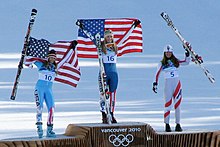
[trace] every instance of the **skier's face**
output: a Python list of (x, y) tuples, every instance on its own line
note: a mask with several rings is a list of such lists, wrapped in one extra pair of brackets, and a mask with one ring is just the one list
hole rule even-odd
[(170, 58), (172, 56), (172, 52), (165, 52), (165, 56), (168, 58)]
[(50, 63), (54, 63), (56, 59), (55, 57), (49, 57), (48, 60)]
[(113, 40), (113, 36), (111, 35), (109, 35), (105, 37), (107, 43), (111, 43)]

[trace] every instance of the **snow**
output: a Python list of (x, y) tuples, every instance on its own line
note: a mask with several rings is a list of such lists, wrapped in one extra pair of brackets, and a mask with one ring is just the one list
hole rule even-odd
[[(163, 117), (164, 102), (163, 97), (163, 78), (161, 75), (157, 95), (151, 91), (157, 64), (161, 59), (164, 44), (171, 44), (174, 48), (175, 55), (179, 58), (184, 58), (184, 52), (178, 39), (160, 16), (161, 11), (166, 11), (173, 20), (176, 26), (185, 38), (191, 43), (194, 50), (204, 58), (204, 66), (207, 67), (216, 79), (216, 83), (211, 84), (199, 67), (193, 63), (188, 66), (184, 66), (179, 69), (180, 78), (182, 83), (183, 91), (182, 111), (181, 116), (182, 126), (185, 131), (202, 131), (219, 130), (220, 126), (220, 94), (219, 73), (220, 69), (219, 48), (220, 39), (217, 37), (220, 32), (218, 28), (220, 23), (218, 9), (219, 11), (220, 2), (216, 0), (208, 1), (203, 0), (197, 1), (182, 1), (178, 0), (174, 2), (147, 0), (132, 1), (122, 0), (118, 1), (114, 0), (108, 2), (101, 0), (87, 1), (83, 0), (77, 1), (69, 1), (61, 2), (57, 0), (50, 2), (30, 0), (23, 0), (5, 1), (0, 6), (0, 17), (1, 21), (0, 26), (1, 31), (0, 66), (0, 139), (37, 136), (36, 132), (35, 119), (36, 111), (33, 92), (38, 76), (36, 69), (23, 68), (17, 94), (16, 101), (9, 100), (20, 56), (20, 52), (23, 46), (23, 42), (31, 9), (35, 7), (38, 11), (32, 34), (35, 38), (44, 38), (54, 42), (58, 40), (69, 40), (76, 39), (78, 27), (74, 24), (77, 18), (96, 18), (135, 17), (141, 20), (143, 29), (144, 45), (144, 53), (131, 54), (118, 58), (118, 62), (119, 86), (117, 92), (116, 117), (119, 122), (142, 122), (150, 124), (155, 130), (160, 132), (164, 130)], [(97, 79), (98, 73), (98, 61), (95, 59), (79, 59), (79, 63), (81, 68), (82, 76), (77, 88), (73, 88), (56, 82), (53, 87), (56, 105), (54, 120), (54, 126), (56, 133), (63, 134), (68, 124), (81, 123), (101, 123), (101, 115), (99, 111), (99, 100)], [(47, 113), (45, 105), (43, 114), (44, 126), (44, 130), (46, 127)], [(174, 113), (172, 110), (171, 117), (171, 128), (175, 126)]]

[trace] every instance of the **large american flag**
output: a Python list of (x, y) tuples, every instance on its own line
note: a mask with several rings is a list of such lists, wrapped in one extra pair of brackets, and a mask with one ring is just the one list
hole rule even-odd
[(42, 61), (47, 60), (47, 54), (49, 50), (54, 49), (57, 53), (57, 57), (56, 61), (58, 65), (58, 74), (55, 79), (55, 81), (56, 81), (70, 85), (74, 87), (76, 87), (81, 75), (80, 70), (80, 66), (79, 68), (77, 54), (73, 47), (73, 41), (59, 41), (53, 44), (52, 44), (48, 41), (44, 39), (38, 40), (30, 36), (30, 40), (28, 49), (26, 55), (24, 65), (29, 66), (36, 61)]
[[(84, 29), (88, 31), (94, 36), (95, 36), (95, 34), (99, 32), (101, 36), (101, 37), (103, 41), (104, 35), (104, 31), (108, 29), (112, 29), (114, 36), (114, 40), (116, 43), (118, 47), (118, 56), (122, 56), (124, 54), (135, 52), (143, 52), (142, 28), (140, 23), (135, 29), (130, 32), (128, 31), (132, 28), (132, 24), (138, 19), (124, 18), (120, 18), (122, 19), (79, 19), (78, 21), (82, 22)], [(85, 58), (97, 58), (97, 51), (96, 47), (91, 39), (87, 37), (85, 33), (79, 28), (78, 33), (78, 40), (77, 51), (78, 57)]]

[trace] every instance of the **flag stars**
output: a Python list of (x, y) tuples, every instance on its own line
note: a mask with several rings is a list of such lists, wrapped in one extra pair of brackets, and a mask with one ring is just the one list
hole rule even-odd
[(50, 43), (46, 40), (44, 39), (38, 40), (34, 38), (31, 37), (30, 39), (30, 43), (29, 47), (27, 51), (27, 55), (30, 56), (35, 56), (41, 58), (46, 58), (48, 50), (49, 50)]

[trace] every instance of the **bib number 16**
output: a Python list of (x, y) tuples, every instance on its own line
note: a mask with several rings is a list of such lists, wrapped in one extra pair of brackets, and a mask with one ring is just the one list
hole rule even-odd
[(108, 61), (114, 61), (114, 56), (107, 56)]

